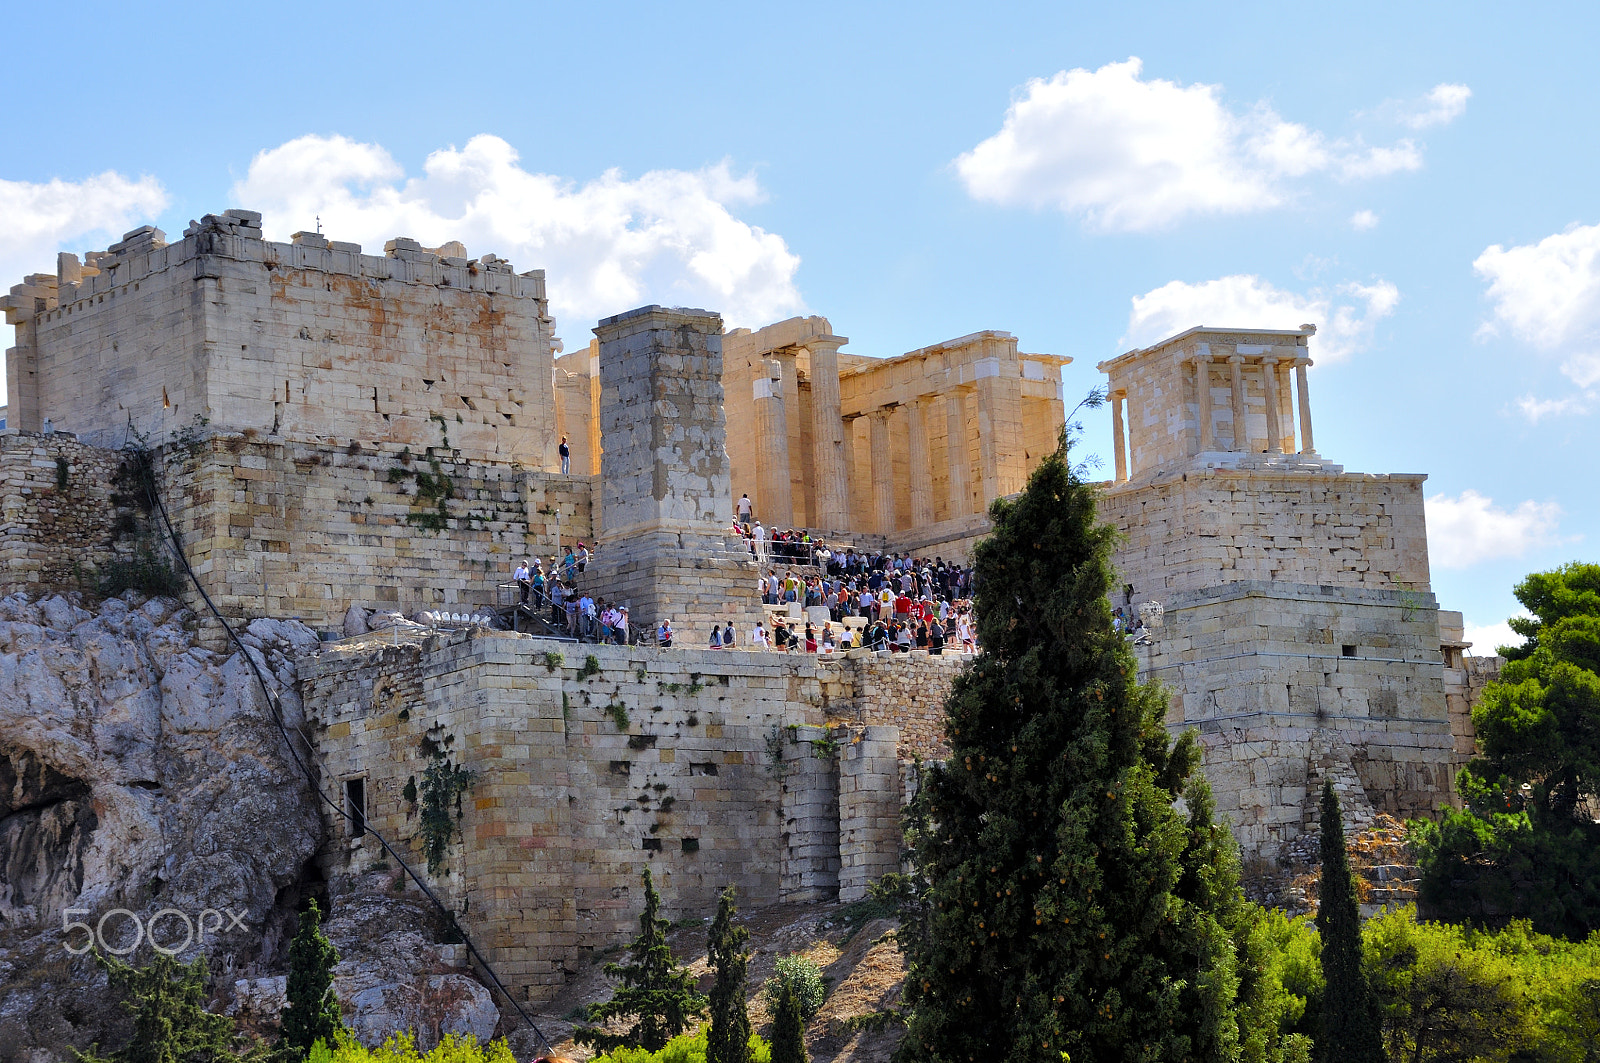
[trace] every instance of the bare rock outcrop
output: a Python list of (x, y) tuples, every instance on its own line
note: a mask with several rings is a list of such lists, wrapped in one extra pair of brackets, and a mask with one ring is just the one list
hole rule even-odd
[[(133, 956), (142, 962), (154, 940), (188, 958), (202, 949), (218, 971), (264, 970), (274, 965), (307, 863), (323, 833), (311, 790), (289, 760), (288, 747), (243, 654), (217, 654), (198, 644), (194, 615), (175, 601), (130, 594), (87, 610), (75, 595), (34, 601), (17, 594), (0, 601), (0, 1058), (29, 1059), (29, 1052), (106, 1036), (117, 1025), (105, 999), (105, 979), (82, 952), (92, 936), (103, 949), (121, 950), (145, 938)], [(256, 621), (242, 638), (269, 683), (276, 686), (289, 729), (302, 723), (293, 660), (316, 647), (316, 633), (296, 622)]]

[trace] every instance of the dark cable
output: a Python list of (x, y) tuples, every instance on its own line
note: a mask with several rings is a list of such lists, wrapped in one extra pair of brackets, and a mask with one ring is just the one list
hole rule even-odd
[[(148, 450), (125, 445), (124, 451), (134, 455), (140, 466), (148, 498), (160, 515), (173, 551), (210, 612), (221, 624), (248, 664), (267, 701), (275, 723), (284, 739), (294, 763), (320, 800), (342, 817), (354, 823), (353, 817), (321, 789), (311, 768), (305, 762), (289, 736), (290, 732), (283, 720), (277, 695), (267, 683), (255, 659), (227, 619), (219, 611), (191, 567), (156, 487), (154, 467)], [(365, 822), (364, 827), (447, 919), (451, 927), (460, 935), (470, 954), (525, 1023), (552, 1054), (556, 1049), (500, 979), (457, 921), (455, 914), (437, 898), (422, 879), (378, 831)], [(309, 740), (301, 733), (300, 740), (306, 744), (308, 754), (312, 752)]]

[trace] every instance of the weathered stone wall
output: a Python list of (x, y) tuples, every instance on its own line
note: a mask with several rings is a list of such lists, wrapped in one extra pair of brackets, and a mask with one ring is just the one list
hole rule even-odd
[[(63, 433), (47, 436), (10, 430), (0, 434), (0, 593), (33, 593), (95, 587), (96, 574), (115, 558), (118, 536), (132, 518), (133, 502), (118, 487), (118, 472), (124, 457), (117, 452), (88, 446)], [(134, 480), (124, 488), (132, 491)]]
[(1408, 587), (1425, 594), (1430, 584), (1421, 474), (1329, 474), (1287, 470), (1214, 468), (1164, 474), (1151, 481), (1104, 488), (1099, 497), (1101, 516), (1126, 534), (1114, 560), (1125, 584), (1133, 584), (1135, 600), (1163, 600), (1173, 594), (1240, 580), (1402, 589)]
[(36, 430), (42, 417), (94, 444), (121, 445), (129, 425), (158, 445), (203, 416), (218, 426), (300, 441), (427, 446), (436, 443), (435, 418), (447, 420), (463, 453), (477, 460), (519, 461), (533, 468), (555, 468), (551, 335), (542, 270), (519, 275), (493, 255), (470, 261), (398, 238), (384, 255), (362, 255), (360, 247), (304, 232), (289, 244), (263, 241), (257, 213), (234, 211), (205, 217), (173, 245), (148, 226), (80, 265), (74, 255), (63, 255), (49, 296), (34, 298), (36, 285), (5, 303), (18, 332), (19, 426)]
[(392, 445), (379, 450), (213, 436), (189, 448), (169, 448), (163, 459), (163, 493), (195, 570), (222, 611), (232, 615), (296, 616), (323, 626), (336, 624), (351, 604), (404, 611), (450, 607), (455, 610), (494, 605), (497, 584), (508, 581), (518, 559), (531, 554), (548, 555), (580, 538), (592, 543), (592, 479), (531, 472), (508, 464), (468, 461), (444, 440), (454, 438), (434, 424), (435, 445), (417, 454)]
[[(302, 694), (314, 727), (321, 769), (329, 779), (364, 778), (369, 819), (388, 837), (406, 839), (420, 861), (418, 808), (404, 798), (408, 781), (421, 786), (430, 744), (477, 774), (445, 870), (433, 878), (507, 977), (546, 997), (584, 953), (623, 940), (637, 919), (637, 872), (651, 865), (669, 915), (707, 912), (725, 884), (737, 884), (746, 904), (862, 894), (868, 882), (899, 866), (902, 761), (911, 753), (904, 731), (926, 730), (933, 693), (961, 664), (950, 658), (804, 657), (770, 653), (582, 647), (508, 635), (384, 644), (384, 636), (331, 647), (303, 668)], [(339, 840), (326, 859), (356, 869), (381, 859), (370, 841), (329, 822)], [(922, 696), (908, 712), (897, 698), (899, 690), (915, 687)]]
[(1171, 596), (1149, 646), (1139, 646), (1142, 677), (1159, 679), (1171, 692), (1167, 722), (1172, 731), (1198, 727), (1206, 750), (1205, 767), (1221, 810), (1231, 819), (1245, 851), (1268, 856), (1301, 832), (1316, 800), (1313, 785), (1339, 756), (1364, 789), (1368, 807), (1403, 816), (1428, 814), (1448, 803), (1456, 758), (1439, 648), (1437, 609), (1431, 594), (1347, 587), (1241, 582)]

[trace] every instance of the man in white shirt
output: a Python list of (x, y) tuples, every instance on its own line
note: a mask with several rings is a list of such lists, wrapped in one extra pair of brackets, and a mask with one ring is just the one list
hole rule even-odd
[(514, 571), (514, 579), (520, 587), (520, 604), (527, 605), (530, 597), (532, 576), (528, 559), (524, 558)]
[(738, 515), (741, 523), (749, 523), (752, 513), (752, 505), (747, 492), (741, 498), (738, 504)]
[(759, 520), (754, 527), (754, 540), (758, 561), (764, 564), (767, 560), (767, 532)]

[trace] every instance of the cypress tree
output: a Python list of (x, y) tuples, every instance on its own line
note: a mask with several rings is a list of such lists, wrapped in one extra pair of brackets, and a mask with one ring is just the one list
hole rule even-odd
[(1238, 1054), (1233, 944), (1221, 910), (1238, 889), (1216, 865), (1223, 847), (1208, 804), (1188, 821), (1173, 807), (1199, 758), (1192, 733), (1171, 742), (1164, 727), (1167, 696), (1155, 685), (1137, 683), (1135, 658), (1111, 617), (1113, 528), (1097, 522), (1094, 490), (1071, 465), (1065, 433), (1061, 447), (1038, 466), (1021, 496), (992, 505), (993, 532), (974, 551), (981, 653), (954, 682), (944, 726), (952, 756), (929, 770), (908, 821), (924, 824), (913, 853), (927, 885), (918, 924), (902, 937), (910, 961), (905, 994), (911, 1009), (901, 1061), (988, 1060), (1090, 1063), (1101, 1060), (1230, 1060)]
[(280, 1017), (281, 1046), (291, 1058), (302, 1059), (320, 1039), (330, 1048), (335, 1046), (337, 1034), (344, 1029), (337, 999), (333, 991), (333, 968), (338, 962), (337, 950), (321, 929), (320, 911), (314, 898), (299, 918), (298, 929), (289, 949), (290, 968), (286, 985), (286, 1002)]
[(684, 1032), (691, 1020), (703, 1014), (708, 1001), (694, 990), (692, 976), (676, 962), (665, 936), (670, 922), (659, 917), (660, 900), (648, 868), (642, 871), (645, 905), (640, 917), (640, 933), (629, 946), (630, 960), (625, 964), (609, 963), (603, 969), (607, 976), (621, 981), (611, 1000), (589, 1005), (588, 1022), (598, 1024), (616, 1018), (633, 1017), (634, 1022), (623, 1035), (608, 1034), (595, 1026), (580, 1026), (574, 1032), (574, 1041), (606, 1051), (621, 1047), (635, 1047), (658, 1053), (670, 1039)]
[(808, 1063), (809, 1059), (805, 1044), (805, 1028), (801, 1004), (792, 983), (784, 981), (779, 990), (771, 1041), (771, 1063)]
[(1346, 850), (1340, 804), (1330, 781), (1325, 781), (1321, 799), (1320, 846), (1320, 902), (1315, 924), (1321, 937), (1321, 963), (1326, 986), (1323, 998), (1319, 1058), (1330, 1063), (1384, 1063), (1381, 1022), (1375, 998), (1362, 966), (1361, 923), (1359, 905)]
[(133, 1035), (126, 1045), (103, 1058), (97, 1054), (98, 1044), (87, 1053), (73, 1051), (79, 1063), (236, 1063), (241, 1057), (234, 1019), (206, 1011), (208, 966), (204, 955), (185, 965), (168, 954), (157, 954), (147, 966), (137, 969), (96, 951), (94, 960), (107, 974), (111, 988), (124, 996), (121, 1006), (133, 1017)]
[(736, 888), (731, 885), (724, 890), (708, 938), (708, 960), (715, 973), (715, 980), (710, 993), (710, 1026), (707, 1045), (707, 1063), (750, 1063), (751, 1028), (746, 1005), (749, 954), (743, 947), (749, 936), (748, 929), (734, 924)]

